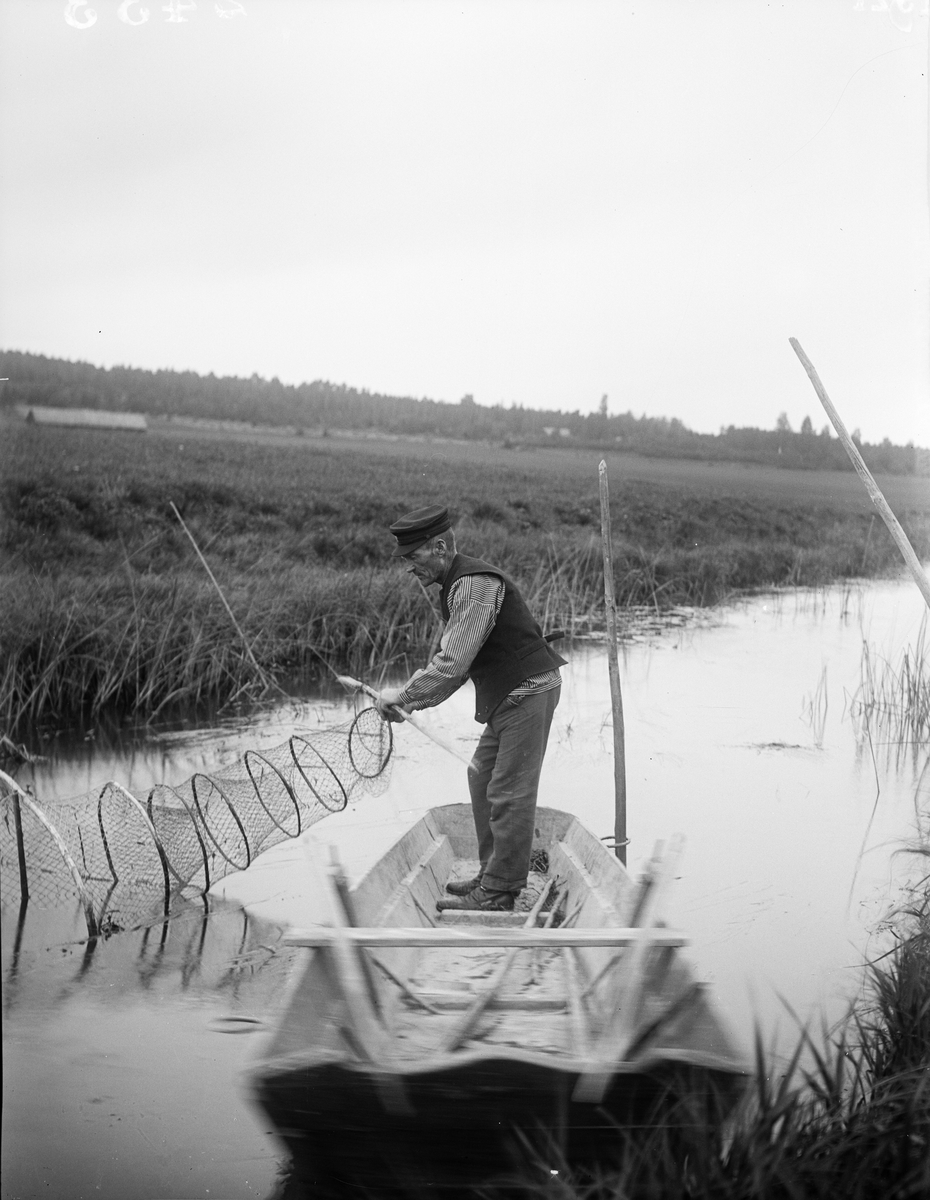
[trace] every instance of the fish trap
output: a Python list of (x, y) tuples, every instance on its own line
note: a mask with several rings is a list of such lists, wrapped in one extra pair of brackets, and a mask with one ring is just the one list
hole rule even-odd
[(361, 794), (379, 795), (387, 788), (393, 745), (391, 725), (373, 708), (366, 708), (349, 723), (328, 730), (296, 735), (271, 750), (248, 750), (233, 766), (217, 772), (195, 774), (179, 786), (157, 785), (142, 799), (113, 781), (73, 799), (41, 804), (0, 771), (0, 901), (5, 907), (33, 903), (43, 908), (80, 902), (91, 937), (133, 927), (162, 911), (167, 916), (176, 898), (193, 890), (202, 893), (227, 874), (246, 869), (261, 852), (288, 838), (295, 838), (330, 813), (340, 811)]

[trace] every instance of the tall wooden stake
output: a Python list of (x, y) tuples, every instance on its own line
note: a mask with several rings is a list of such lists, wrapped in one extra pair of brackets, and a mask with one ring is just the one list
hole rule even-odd
[(20, 876), (21, 896), (21, 902), (24, 906), (29, 899), (28, 875), (25, 854), (21, 810), (18, 795), (14, 791), (12, 799), (17, 846), (18, 863)]
[(795, 337), (790, 337), (789, 342), (807, 372), (820, 401), (831, 421), (853, 465), (863, 482), (873, 502), (893, 537), (926, 602), (930, 607), (930, 583), (910, 542), (867, 467), (861, 455), (826, 392), (816, 370)]
[(604, 585), (608, 640), (608, 659), (612, 709), (614, 760), (615, 806), (614, 849), (618, 858), (625, 866), (627, 841), (626, 817), (625, 733), (618, 657), (616, 608), (615, 610), (608, 485), (606, 460), (599, 463), (599, 479), (602, 543), (604, 566)]

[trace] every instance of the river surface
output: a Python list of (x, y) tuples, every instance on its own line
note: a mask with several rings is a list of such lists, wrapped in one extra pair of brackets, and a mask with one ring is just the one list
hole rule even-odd
[[(864, 645), (894, 666), (919, 640), (926, 607), (912, 582), (762, 596), (707, 613), (682, 613), (672, 623), (637, 622), (620, 652), (627, 749), (629, 869), (638, 874), (660, 840), (683, 833), (687, 847), (665, 916), (692, 939), (687, 952), (736, 1034), (747, 1047), (757, 1024), (777, 1055), (791, 1052), (803, 1022), (818, 1030), (839, 1020), (861, 987), (863, 958), (882, 949), (889, 916), (922, 870), (909, 852), (930, 810), (929, 748), (901, 745), (900, 730), (854, 718)], [(292, 957), (279, 943), (282, 926), (311, 923), (322, 910), (316, 872), (334, 846), (350, 876), (357, 877), (432, 804), (468, 801), (464, 766), (410, 726), (398, 727), (391, 783), (383, 796), (363, 797), (215, 886), (209, 907), (195, 906), (167, 926), (123, 933), (89, 946), (79, 913), (29, 908), (21, 925), (7, 912), (3, 924), (4, 1034), (3, 1197), (113, 1200), (263, 1197), (273, 1188), (279, 1155), (266, 1123), (250, 1105), (240, 1076), (258, 1041), (247, 1035), (272, 1021)], [(322, 699), (277, 708), (203, 729), (173, 729), (109, 744), (61, 745), (45, 763), (19, 775), (41, 801), (76, 796), (113, 778), (135, 793), (228, 765), (249, 748), (273, 748), (295, 732), (327, 728), (352, 716), (350, 701)], [(572, 646), (540, 791), (540, 803), (571, 810), (597, 835), (610, 836), (614, 823), (611, 704), (604, 646), (589, 641)], [(477, 739), (470, 686), (425, 717), (433, 731), (467, 752)]]

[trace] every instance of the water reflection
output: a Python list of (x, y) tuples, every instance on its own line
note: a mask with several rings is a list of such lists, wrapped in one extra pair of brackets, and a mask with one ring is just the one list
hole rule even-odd
[(280, 931), (234, 905), (212, 900), (163, 921), (106, 939), (87, 939), (80, 911), (25, 910), (24, 919), (3, 921), (4, 1035), (4, 1195), (63, 1197), (92, 1194), (119, 1200), (168, 1195), (264, 1196), (270, 1191), (276, 1170), (277, 1148), (265, 1131), (263, 1120), (243, 1104), (237, 1081), (252, 1039), (222, 1035), (265, 1028), (288, 973), (292, 953), (280, 945)]
[(280, 928), (253, 916), (240, 906), (210, 896), (202, 903), (189, 905), (173, 916), (109, 938), (87, 936), (80, 909), (45, 911), (25, 906), (3, 920), (4, 1012), (10, 1016), (19, 1006), (27, 1006), (32, 1014), (66, 1002), (79, 986), (84, 995), (120, 996), (157, 991), (161, 995), (189, 993), (201, 997), (223, 992), (238, 1000), (243, 987), (248, 988), (250, 1000), (256, 1002), (280, 984), (291, 955), (280, 944)]

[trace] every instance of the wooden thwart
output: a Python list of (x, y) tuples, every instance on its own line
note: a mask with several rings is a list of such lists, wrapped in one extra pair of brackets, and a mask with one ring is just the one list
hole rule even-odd
[(680, 947), (688, 944), (688, 938), (680, 931), (662, 928), (634, 928), (630, 927), (576, 928), (476, 927), (468, 930), (461, 927), (407, 928), (359, 927), (336, 930), (322, 926), (317, 928), (292, 930), (285, 934), (284, 941), (291, 945), (311, 947), (330, 946), (337, 940), (356, 945), (378, 947), (440, 947), (477, 948), (481, 947), (558, 949), (564, 947), (626, 947), (645, 943), (647, 949), (656, 946)]
[[(561, 1013), (567, 1010), (567, 999), (557, 996), (529, 996), (522, 994), (496, 995), (486, 1003), (489, 1010), (509, 1010), (527, 1012), (550, 1012)], [(472, 991), (438, 990), (421, 990), (416, 991), (412, 997), (418, 1004), (435, 1012), (446, 1012), (469, 1008), (475, 1001), (475, 995)]]

